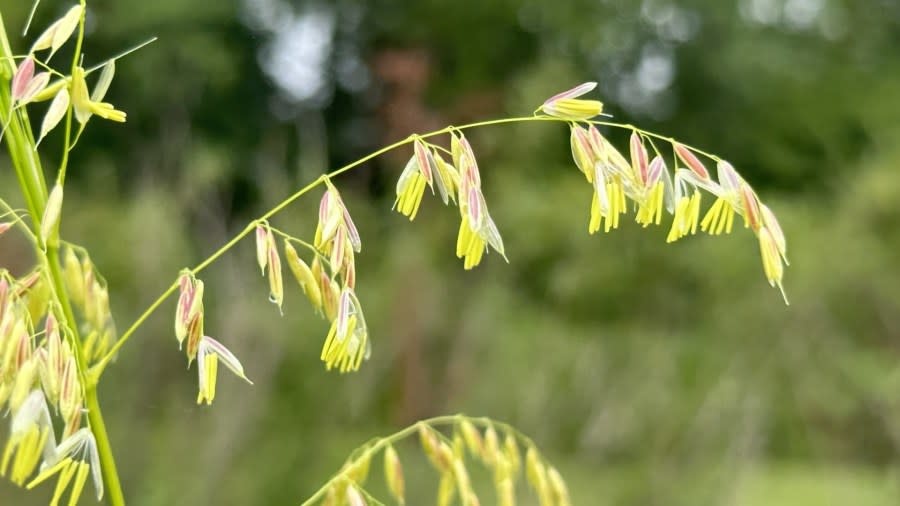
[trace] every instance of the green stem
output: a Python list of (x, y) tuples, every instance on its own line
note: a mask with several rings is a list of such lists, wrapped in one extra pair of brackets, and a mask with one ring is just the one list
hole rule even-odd
[[(570, 123), (570, 120), (547, 116), (527, 116), (481, 121), (456, 127), (450, 126), (424, 134), (414, 135), (380, 149), (342, 167), (329, 174), (321, 176), (296, 192), (264, 214), (250, 223), (228, 242), (199, 264), (190, 270), (195, 275), (214, 262), (244, 237), (253, 231), (257, 223), (273, 216), (313, 189), (324, 183), (328, 179), (351, 170), (370, 160), (395, 149), (411, 143), (417, 138), (427, 138), (445, 134), (455, 130), (463, 130), (502, 124), (543, 121)], [(163, 302), (178, 289), (177, 281), (171, 285), (149, 306), (119, 338), (104, 357), (92, 368), (91, 377), (98, 380), (108, 364), (144, 321), (156, 311)], [(674, 144), (678, 142), (673, 138), (660, 135), (640, 129), (632, 125), (601, 121), (584, 121), (587, 123), (635, 131), (647, 136), (657, 138)], [(683, 143), (685, 147), (717, 162), (718, 157)]]
[[(359, 166), (366, 162), (392, 150), (411, 143), (415, 140), (415, 135), (382, 148), (342, 167), (329, 174), (320, 176), (250, 223), (228, 242), (195, 267), (190, 270), (193, 274), (197, 274), (220, 257), (246, 236), (254, 230), (257, 223), (273, 216), (310, 191), (322, 184), (330, 178), (342, 174)], [(104, 357), (99, 360), (92, 369), (91, 377), (98, 381), (105, 368), (120, 349), (147, 318), (170, 296), (178, 289), (177, 281), (171, 285), (141, 314), (130, 327), (126, 329)], [(417, 137), (425, 138), (448, 133), (453, 130), (460, 130), (498, 124), (522, 122), (540, 120), (555, 120), (554, 118), (536, 117), (529, 117), (507, 118), (473, 123), (457, 127), (446, 127)]]
[(97, 384), (85, 388), (85, 402), (88, 413), (88, 419), (97, 444), (98, 455), (101, 465), (102, 476), (108, 502), (112, 506), (125, 506), (125, 501), (112, 450), (99, 402), (97, 392)]
[(62, 308), (70, 330), (74, 338), (70, 340), (84, 390), (84, 397), (89, 425), (97, 443), (97, 448), (104, 485), (109, 504), (113, 506), (124, 506), (125, 501), (109, 439), (98, 398), (97, 389), (98, 384), (89, 374), (88, 366), (81, 345), (81, 340), (77, 333), (77, 327), (71, 305), (64, 284), (64, 280), (59, 261), (58, 247), (49, 247), (47, 253), (47, 261), (54, 290)]
[[(47, 200), (46, 184), (25, 108), (16, 108), (6, 136), (7, 145), (20, 186), (32, 219), (33, 235), (36, 239), (35, 254), (45, 264), (47, 277), (50, 282), (52, 295), (62, 311), (68, 331), (67, 336), (75, 357), (79, 377), (83, 387), (89, 425), (96, 441), (104, 485), (110, 506), (124, 506), (124, 499), (96, 391), (97, 383), (89, 381), (86, 358), (83, 353), (73, 310), (69, 301), (59, 260), (59, 246), (45, 244), (40, 235), (42, 217)], [(0, 75), (12, 76), (16, 69), (3, 23), (0, 17)], [(8, 81), (0, 84), (0, 110), (12, 110), (11, 97), (8, 92)], [(83, 34), (83, 20), (78, 36), (78, 47)], [(69, 145), (70, 136), (68, 129), (64, 144)]]
[(665, 141), (673, 145), (676, 144), (680, 144), (692, 151), (716, 162), (721, 161), (721, 158), (717, 156), (681, 142), (672, 137), (666, 136), (641, 129), (633, 125), (602, 121), (587, 121), (592, 124), (630, 130), (637, 132), (642, 135)]
[[(65, 129), (63, 150), (57, 178), (57, 184), (64, 185), (67, 169), (69, 157), (72, 128), (73, 107), (71, 103), (66, 112)], [(81, 56), (81, 49), (83, 42), (84, 27), (86, 8), (86, 0), (81, 0), (82, 13), (80, 17), (71, 67), (71, 71), (70, 75), (74, 76), (77, 67)]]

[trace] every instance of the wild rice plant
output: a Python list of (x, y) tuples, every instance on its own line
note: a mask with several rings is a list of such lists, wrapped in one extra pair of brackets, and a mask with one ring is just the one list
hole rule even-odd
[[(631, 211), (641, 227), (659, 226), (670, 216), (668, 243), (700, 231), (714, 235), (732, 232), (736, 214), (758, 240), (766, 280), (781, 290), (787, 245), (775, 216), (728, 161), (669, 138), (628, 125), (602, 120), (602, 102), (580, 98), (594, 89), (596, 83), (585, 83), (548, 99), (530, 116), (496, 119), (412, 135), (312, 181), (242, 229), (234, 238), (196, 266), (184, 269), (166, 291), (120, 335), (109, 308), (109, 287), (84, 247), (66, 241), (60, 233), (69, 153), (92, 118), (125, 123), (127, 114), (104, 100), (118, 61), (132, 50), (87, 68), (83, 62), (85, 4), (82, 0), (39, 34), (24, 52), (13, 52), (0, 14), (0, 111), (3, 137), (26, 207), (16, 210), (0, 198), (0, 235), (14, 228), (32, 244), (37, 262), (29, 273), (19, 277), (0, 269), (0, 406), (8, 412), (8, 431), (0, 460), (0, 475), (29, 490), (55, 478), (53, 506), (68, 493), (68, 505), (77, 504), (90, 477), (97, 499), (118, 506), (125, 502), (96, 390), (110, 362), (146, 320), (177, 291), (173, 335), (198, 373), (198, 403), (211, 404), (215, 398), (219, 363), (250, 383), (239, 359), (222, 343), (206, 334), (202, 272), (246, 236), (255, 236), (258, 267), (268, 280), (268, 299), (284, 311), (283, 260), (310, 304), (330, 325), (319, 356), (327, 369), (354, 372), (372, 356), (372, 340), (357, 293), (356, 255), (362, 252), (361, 235), (335, 182), (339, 176), (388, 151), (410, 148), (410, 158), (398, 177), (394, 210), (414, 220), (427, 190), (445, 205), (458, 207), (459, 231), (454, 251), (466, 270), (478, 266), (491, 250), (507, 260), (500, 230), (489, 211), (475, 152), (465, 134), (470, 129), (524, 122), (568, 126), (573, 163), (591, 189), (590, 203), (586, 201), (588, 233), (613, 231)], [(542, 505), (569, 505), (570, 499), (561, 475), (543, 458), (534, 443), (511, 426), (487, 419), (454, 415), (422, 421), (391, 436), (376, 439), (355, 451), (344, 466), (303, 504), (381, 504), (365, 487), (371, 459), (382, 459), (385, 485), (397, 503), (406, 502), (403, 467), (394, 443), (417, 434), (424, 453), (441, 478), (436, 502), (445, 506), (456, 498), (464, 505), (480, 504), (471, 483), (468, 463), (480, 461), (492, 472), (498, 504), (515, 505), (515, 483), (523, 472)], [(302, 239), (273, 224), (280, 211), (314, 190), (321, 193), (315, 237)], [(38, 149), (47, 133), (63, 128), (62, 158), (50, 186)], [(600, 131), (613, 128), (631, 131), (626, 157)], [(63, 69), (48, 65), (52, 56), (67, 46), (72, 47), (71, 64)], [(33, 122), (28, 113), (33, 103), (50, 102), (41, 120)], [(700, 206), (705, 193), (716, 199), (703, 214)], [(715, 164), (716, 178), (706, 166)]]

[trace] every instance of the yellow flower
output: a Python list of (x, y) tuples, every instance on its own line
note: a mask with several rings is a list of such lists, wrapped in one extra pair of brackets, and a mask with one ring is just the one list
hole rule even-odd
[[(75, 67), (72, 77), (71, 90), (71, 99), (77, 121), (82, 124), (86, 123), (93, 114), (109, 120), (119, 122), (126, 122), (126, 113), (116, 109), (110, 104), (101, 101), (109, 84), (107, 80), (111, 80), (111, 74), (106, 80), (102, 74), (93, 96), (89, 96), (85, 79), (85, 70), (81, 67)], [(104, 69), (103, 74), (109, 75)], [(108, 63), (107, 68), (113, 68)], [(99, 89), (103, 93), (98, 93)]]
[(480, 188), (481, 179), (477, 164), (470, 145), (463, 135), (452, 136), (452, 149), (454, 160), (459, 166), (460, 172), (459, 197), (458, 201), (462, 218), (458, 235), (456, 251), (457, 257), (464, 259), (464, 267), (467, 271), (478, 265), (483, 255), (489, 246), (506, 258), (504, 245), (498, 229), (488, 211), (486, 202)]
[(728, 200), (720, 197), (715, 202), (709, 209), (701, 222), (700, 226), (701, 230), (713, 235), (720, 235), (723, 231), (727, 234), (731, 232), (735, 214), (734, 209)]
[(184, 340), (188, 336), (191, 323), (195, 318), (203, 312), (203, 297), (204, 285), (202, 281), (195, 278), (189, 270), (183, 270), (179, 279), (180, 294), (177, 304), (175, 322), (175, 332), (180, 348)]
[(397, 196), (394, 207), (397, 211), (406, 216), (412, 221), (415, 217), (418, 211), (427, 182), (419, 167), (414, 155), (407, 164), (398, 181), (396, 190)]
[(478, 265), (488, 245), (471, 226), (468, 216), (464, 215), (461, 220), (456, 249), (456, 254), (458, 258), (464, 258), (464, 269), (469, 270)]
[(573, 159), (586, 178), (589, 183), (593, 182), (594, 166), (598, 159), (596, 150), (591, 142), (589, 131), (578, 125), (573, 124), (571, 127), (570, 144)]
[(785, 264), (789, 265), (786, 255), (786, 240), (780, 225), (772, 211), (764, 204), (760, 204), (761, 213), (765, 226), (770, 232), (781, 257)]
[(326, 254), (331, 253), (331, 243), (338, 239), (348, 241), (355, 252), (361, 252), (361, 240), (357, 229), (336, 187), (326, 180), (327, 189), (320, 202), (319, 217), (314, 243), (315, 247)]
[(8, 472), (11, 480), (20, 487), (34, 471), (41, 459), (51, 454), (56, 444), (52, 423), (44, 394), (41, 390), (32, 390), (14, 412), (12, 419), (10, 434), (5, 447), (0, 464), (0, 476), (6, 476)]
[(632, 197), (638, 205), (638, 210), (636, 214), (636, 221), (644, 227), (654, 224), (660, 225), (665, 196), (665, 184), (662, 177), (668, 175), (665, 164), (661, 156), (657, 156), (648, 163), (648, 155), (640, 136), (634, 131), (631, 138), (632, 177), (635, 181), (635, 193)]
[(338, 368), (340, 372), (357, 371), (363, 360), (367, 360), (371, 353), (371, 344), (369, 339), (367, 326), (358, 300), (354, 292), (349, 288), (344, 288), (339, 297), (337, 312), (323, 346), (320, 358), (326, 365), (326, 369)]
[(200, 341), (198, 348), (198, 366), (199, 388), (197, 403), (200, 404), (204, 402), (208, 405), (215, 399), (218, 363), (220, 359), (235, 375), (253, 385), (251, 381), (247, 378), (240, 362), (225, 346), (211, 337), (203, 336)]
[(602, 113), (603, 105), (601, 101), (580, 99), (576, 98), (591, 91), (597, 86), (597, 82), (587, 82), (568, 90), (558, 94), (546, 100), (540, 108), (545, 113), (551, 116), (574, 120), (580, 120), (589, 119)]
[(681, 196), (676, 203), (672, 226), (667, 237), (667, 242), (673, 242), (689, 234), (695, 234), (698, 226), (699, 212), (701, 197), (699, 190), (695, 189), (690, 196)]
[(761, 221), (758, 197), (750, 186), (743, 181), (740, 187), (740, 200), (745, 222), (745, 228), (750, 228), (757, 233), (762, 225)]
[(782, 282), (783, 274), (783, 267), (781, 254), (775, 237), (768, 227), (762, 226), (758, 234), (759, 244), (765, 275), (771, 286), (777, 286), (781, 292), (786, 304), (789, 303), (784, 290)]
[(644, 227), (654, 224), (659, 225), (661, 222), (662, 212), (664, 205), (664, 185), (661, 181), (657, 181), (652, 187), (647, 190), (645, 200), (639, 203), (636, 215), (636, 221)]
[(82, 428), (62, 441), (52, 452), (52, 456), (45, 461), (39, 475), (29, 482), (26, 488), (30, 490), (55, 475), (59, 475), (53, 497), (50, 504), (56, 505), (67, 488), (71, 485), (69, 505), (77, 504), (90, 472), (95, 489), (98, 501), (102, 499), (104, 491), (98, 452), (95, 438), (89, 429)]
[(436, 185), (444, 205), (448, 204), (450, 199), (455, 200), (455, 193), (459, 183), (459, 175), (454, 167), (443, 160), (438, 152), (417, 138), (414, 142), (414, 154), (407, 163), (397, 182), (396, 191), (397, 197), (394, 206), (397, 211), (413, 220), (417, 214), (424, 192), (426, 184), (432, 188), (432, 193)]
[(594, 177), (594, 192), (592, 200), (591, 215), (589, 225), (589, 233), (593, 234), (603, 226), (604, 232), (608, 233), (612, 229), (618, 228), (620, 214), (627, 213), (627, 202), (624, 187), (619, 176), (613, 176), (608, 178), (598, 163)]
[[(344, 285), (352, 285), (355, 281), (355, 269), (353, 252), (361, 252), (361, 240), (357, 229), (337, 190), (330, 182), (326, 180), (327, 189), (320, 202), (319, 219), (315, 235), (314, 244), (315, 248), (329, 259), (332, 277), (343, 274)], [(329, 310), (330, 302), (323, 288), (324, 303), (327, 315), (331, 314)]]
[(731, 233), (735, 213), (743, 207), (740, 194), (741, 188), (744, 184), (731, 164), (723, 160), (717, 161), (718, 184), (710, 187), (711, 192), (717, 196), (717, 200), (709, 209), (701, 222), (701, 230), (713, 235), (718, 235), (724, 232)]
[(322, 303), (322, 297), (317, 280), (309, 266), (300, 258), (296, 250), (286, 238), (284, 245), (288, 265), (295, 278), (312, 305), (316, 310), (321, 311)]

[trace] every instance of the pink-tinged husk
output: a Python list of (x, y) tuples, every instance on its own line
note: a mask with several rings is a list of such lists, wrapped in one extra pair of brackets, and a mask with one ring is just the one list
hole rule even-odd
[(752, 189), (748, 184), (742, 182), (740, 190), (741, 202), (743, 212), (746, 224), (756, 233), (760, 230), (761, 223), (760, 218), (759, 203), (754, 191)]
[(737, 172), (731, 164), (724, 160), (719, 160), (717, 164), (718, 182), (723, 191), (727, 194), (736, 194), (740, 191), (741, 183), (741, 179)]
[(445, 161), (436, 150), (433, 154), (437, 166), (440, 183), (439, 189), (445, 205), (448, 204), (448, 199), (453, 200), (454, 204), (456, 201), (456, 192), (460, 182), (460, 176), (456, 168)]
[(483, 200), (480, 192), (478, 188), (472, 185), (469, 189), (466, 201), (466, 209), (470, 225), (474, 231), (479, 229), (481, 225), (483, 216), (482, 209)]
[(465, 173), (470, 176), (472, 184), (480, 188), (481, 184), (480, 173), (475, 156), (470, 144), (464, 135), (460, 134), (459, 140), (462, 151), (462, 160), (459, 165), (461, 171), (463, 171), (463, 165), (465, 165)]
[(256, 239), (256, 252), (257, 262), (261, 271), (261, 275), (265, 275), (265, 271), (268, 261), (269, 236), (270, 232), (261, 224), (256, 227), (255, 235)]
[(762, 219), (765, 226), (770, 232), (777, 248), (784, 262), (789, 265), (786, 255), (786, 240), (782, 229), (776, 217), (769, 207), (764, 204), (760, 204)]
[(179, 297), (176, 304), (175, 329), (175, 334), (180, 346), (187, 334), (187, 328), (189, 321), (188, 315), (192, 302), (194, 294), (193, 283), (189, 273), (183, 272), (179, 278)]
[(607, 142), (595, 125), (591, 124), (588, 129), (588, 135), (593, 151), (595, 154), (598, 161), (605, 165), (608, 161), (606, 150)]
[(687, 166), (693, 172), (702, 179), (707, 180), (709, 179), (709, 173), (703, 164), (690, 149), (683, 145), (675, 142), (674, 148), (678, 156)]
[[(9, 285), (6, 279), (0, 279), (0, 322), (4, 321), (6, 317), (7, 313), (7, 307), (9, 292)], [(0, 342), (2, 342), (4, 336), (1, 330), (0, 333)]]
[(329, 259), (329, 263), (333, 273), (337, 273), (341, 271), (343, 262), (345, 257), (344, 252), (347, 244), (346, 231), (345, 227), (340, 226), (331, 245), (331, 249)]
[(421, 140), (416, 139), (414, 143), (414, 151), (418, 167), (420, 171), (433, 191), (433, 166), (429, 162), (427, 154), (427, 150)]
[(269, 232), (267, 238), (268, 273), (269, 289), (269, 297), (270, 301), (277, 305), (280, 312), (282, 307), (284, 294), (283, 287), (283, 281), (280, 257), (271, 232)]
[(546, 106), (562, 99), (573, 99), (588, 93), (596, 88), (597, 84), (596, 82), (586, 82), (555, 95), (546, 100), (543, 105)]
[(203, 313), (200, 312), (192, 316), (188, 325), (187, 338), (187, 344), (184, 348), (190, 364), (196, 358), (200, 341), (203, 336)]
[(573, 158), (577, 166), (587, 178), (588, 182), (592, 182), (593, 176), (593, 166), (597, 158), (590, 140), (590, 134), (583, 127), (576, 125), (571, 126), (570, 144)]
[(29, 56), (22, 60), (16, 69), (16, 70), (11, 83), (11, 97), (13, 101), (19, 101), (25, 94), (27, 86), (34, 76), (35, 65), (33, 57), (29, 55)]
[(353, 289), (355, 288), (356, 275), (355, 260), (353, 250), (348, 248), (345, 251), (344, 267), (343, 272), (344, 282), (344, 286)]
[(67, 360), (64, 369), (60, 388), (59, 403), (60, 411), (63, 417), (67, 421), (76, 416), (76, 412), (81, 410), (82, 404), (81, 386), (78, 379), (78, 370), (76, 361), (74, 356), (70, 356)]
[(50, 80), (50, 73), (45, 71), (37, 74), (27, 83), (26, 87), (18, 101), (19, 104), (27, 104), (33, 102), (40, 93), (47, 88)]
[(652, 187), (655, 183), (659, 181), (666, 169), (665, 163), (662, 157), (657, 155), (653, 159), (650, 163), (648, 168), (647, 187)]
[(637, 132), (632, 132), (630, 139), (630, 143), (631, 165), (634, 176), (642, 185), (647, 185), (648, 181), (648, 156), (647, 151), (643, 144), (641, 137)]
[(345, 495), (347, 499), (348, 506), (367, 506), (367, 504), (361, 493), (359, 491), (352, 483), (347, 483)]

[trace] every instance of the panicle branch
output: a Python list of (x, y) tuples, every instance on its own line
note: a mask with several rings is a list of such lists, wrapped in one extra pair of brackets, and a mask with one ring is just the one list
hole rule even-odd
[(469, 506), (480, 505), (481, 501), (472, 482), (472, 473), (477, 471), (476, 462), (491, 475), (496, 503), (502, 506), (514, 506), (517, 501), (518, 482), (524, 480), (543, 506), (570, 506), (571, 503), (565, 482), (559, 473), (543, 456), (532, 440), (510, 425), (485, 418), (475, 418), (460, 414), (433, 418), (421, 421), (389, 436), (378, 438), (356, 449), (337, 473), (301, 505), (380, 504), (366, 489), (372, 460), (381, 461), (384, 483), (393, 500), (399, 504), (419, 504), (421, 499), (412, 500), (407, 497), (405, 476), (398, 446), (406, 439), (418, 437), (420, 451), (425, 455), (440, 479), (436, 497), (438, 505), (448, 505), (456, 501), (460, 504)]

